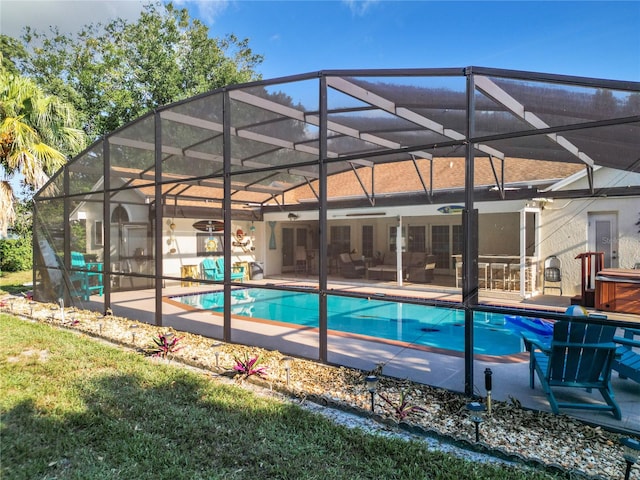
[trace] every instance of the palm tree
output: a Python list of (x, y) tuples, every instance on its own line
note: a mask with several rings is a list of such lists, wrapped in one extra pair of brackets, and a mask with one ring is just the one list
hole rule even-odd
[(50, 176), (66, 163), (67, 157), (79, 152), (86, 145), (86, 137), (83, 131), (74, 127), (79, 124), (77, 114), (73, 107), (63, 102), (57, 97), (48, 95), (30, 79), (11, 72), (4, 66), (0, 66), (0, 238), (6, 235), (8, 227), (13, 224), (15, 217), (14, 205), (15, 197), (10, 180), (16, 176), (20, 177), (23, 183), (37, 189), (44, 185)]

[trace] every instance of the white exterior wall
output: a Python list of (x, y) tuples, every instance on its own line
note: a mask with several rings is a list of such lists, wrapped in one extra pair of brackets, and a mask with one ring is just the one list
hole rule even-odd
[(592, 198), (581, 200), (559, 200), (547, 205), (541, 213), (540, 236), (540, 255), (541, 261), (552, 254), (558, 256), (562, 263), (562, 286), (564, 295), (576, 295), (580, 293), (581, 283), (581, 261), (575, 258), (578, 254), (588, 252), (588, 214), (601, 213), (616, 214), (618, 226), (618, 255), (620, 268), (632, 268), (636, 262), (640, 262), (640, 233), (636, 224), (640, 219), (640, 197), (631, 198)]
[[(565, 295), (576, 295), (580, 293), (581, 285), (581, 260), (574, 258), (579, 254), (589, 251), (588, 222), (590, 214), (612, 214), (616, 216), (618, 233), (618, 268), (632, 268), (640, 259), (640, 227), (636, 224), (640, 219), (640, 197), (613, 198), (596, 197), (594, 198), (559, 200), (547, 204), (541, 213), (540, 250), (541, 262), (549, 255), (556, 255), (561, 259), (563, 266), (562, 287)], [(594, 171), (594, 189), (617, 187), (640, 186), (640, 174), (597, 167)], [(585, 174), (581, 172), (558, 183), (551, 190), (556, 190), (589, 188), (588, 180)]]
[[(176, 218), (174, 219), (165, 219), (163, 226), (163, 275), (181, 277), (181, 267), (185, 265), (198, 265), (206, 258), (197, 255), (197, 233), (202, 233), (192, 227), (197, 220), (192, 219)], [(254, 262), (264, 258), (264, 225), (260, 222), (255, 222), (255, 250), (251, 250), (251, 242), (245, 248), (238, 246), (232, 247), (232, 263), (239, 262)], [(251, 222), (232, 222), (232, 232), (236, 233), (239, 228), (244, 232), (245, 238), (250, 236)], [(172, 221), (176, 225), (173, 232), (174, 242), (170, 242), (171, 230), (169, 226)], [(176, 249), (172, 254), (171, 249)], [(232, 242), (235, 240), (232, 234)]]

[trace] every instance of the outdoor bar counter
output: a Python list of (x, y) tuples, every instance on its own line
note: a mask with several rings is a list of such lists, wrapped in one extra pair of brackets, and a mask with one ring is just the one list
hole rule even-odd
[(640, 314), (640, 269), (627, 269), (610, 268), (599, 271), (596, 276), (595, 307), (598, 310), (622, 313)]

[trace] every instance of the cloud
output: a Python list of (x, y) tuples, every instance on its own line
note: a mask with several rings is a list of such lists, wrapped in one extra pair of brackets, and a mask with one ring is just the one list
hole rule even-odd
[(174, 5), (179, 8), (186, 8), (189, 10), (191, 18), (199, 18), (203, 24), (209, 26), (215, 23), (216, 18), (228, 7), (231, 2), (230, 0), (174, 0)]
[(101, 0), (97, 1), (85, 0), (1, 0), (0, 5), (0, 30), (4, 34), (16, 38), (21, 36), (26, 26), (43, 33), (48, 32), (50, 26), (57, 26), (61, 33), (70, 34), (76, 33), (84, 25), (92, 23), (101, 23), (105, 24), (118, 17), (133, 21), (137, 20), (147, 0)]
[(371, 6), (379, 2), (379, 0), (342, 0), (344, 4), (348, 6), (354, 16), (364, 16), (367, 12)]

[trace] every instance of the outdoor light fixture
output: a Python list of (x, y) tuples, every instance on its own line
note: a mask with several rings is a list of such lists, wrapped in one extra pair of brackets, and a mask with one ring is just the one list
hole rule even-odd
[(290, 382), (290, 375), (291, 363), (293, 359), (290, 357), (284, 357), (283, 356), (282, 361), (284, 365), (284, 369), (286, 373), (286, 383), (287, 387), (289, 386)]
[(36, 302), (29, 302), (30, 310), (30, 316), (33, 317), (34, 309)]
[(624, 480), (629, 480), (630, 476), (631, 469), (634, 464), (638, 462), (638, 458), (640, 453), (640, 441), (630, 438), (626, 437), (621, 439), (621, 442), (624, 448), (623, 457), (626, 463), (626, 468), (625, 473)]
[(64, 303), (64, 299), (62, 297), (58, 299), (58, 303), (60, 310), (61, 320), (64, 324), (65, 318)]
[(216, 360), (216, 368), (219, 368), (219, 361), (220, 353), (219, 348), (222, 344), (218, 342), (212, 344), (212, 348), (215, 348), (214, 353)]
[[(135, 340), (136, 336), (135, 332), (132, 332), (132, 343), (134, 343), (135, 345)], [(138, 326), (134, 324), (133, 324), (128, 327), (132, 329), (138, 328)]]
[(491, 402), (492, 380), (492, 371), (490, 368), (486, 368), (484, 372), (485, 378), (485, 389), (487, 393), (487, 413), (490, 415), (492, 412)]
[(483, 422), (482, 414), (486, 409), (484, 405), (478, 402), (472, 402), (466, 405), (466, 409), (474, 413), (471, 418), (475, 425), (475, 439), (476, 443), (479, 442), (479, 424)]
[(371, 375), (366, 377), (365, 381), (366, 385), (371, 397), (371, 412), (374, 413), (375, 411), (375, 394), (378, 382), (378, 377), (374, 375)]

